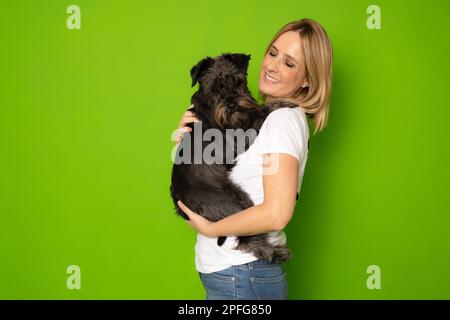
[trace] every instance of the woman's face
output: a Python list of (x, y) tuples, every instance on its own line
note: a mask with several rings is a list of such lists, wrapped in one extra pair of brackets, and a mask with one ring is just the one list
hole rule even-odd
[(305, 78), (305, 62), (302, 43), (298, 32), (292, 31), (287, 31), (280, 36), (273, 44), (270, 48), (263, 60), (260, 73), (259, 84), (259, 91), (264, 94), (275, 98), (286, 97), (290, 97), (298, 88), (308, 86), (308, 82)]

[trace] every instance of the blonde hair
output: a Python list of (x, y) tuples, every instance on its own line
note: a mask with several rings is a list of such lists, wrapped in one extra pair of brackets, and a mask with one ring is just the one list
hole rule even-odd
[[(284, 33), (288, 31), (293, 31), (298, 32), (301, 38), (304, 52), (305, 62), (305, 76), (310, 86), (298, 88), (290, 97), (282, 97), (282, 99), (295, 103), (302, 107), (312, 120), (314, 125), (314, 134), (323, 130), (327, 124), (332, 83), (332, 59), (333, 51), (331, 42), (324, 28), (318, 23), (310, 19), (303, 19), (291, 22), (282, 27), (273, 38), (270, 43), (265, 52), (266, 55), (275, 41)], [(265, 102), (276, 99), (261, 93), (260, 94)]]

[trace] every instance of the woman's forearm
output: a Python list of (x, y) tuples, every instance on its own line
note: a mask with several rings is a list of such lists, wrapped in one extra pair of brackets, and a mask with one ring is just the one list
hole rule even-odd
[(263, 204), (253, 206), (249, 208), (229, 216), (213, 224), (214, 236), (244, 236), (262, 234), (278, 230), (274, 213), (271, 210), (268, 206), (263, 203)]

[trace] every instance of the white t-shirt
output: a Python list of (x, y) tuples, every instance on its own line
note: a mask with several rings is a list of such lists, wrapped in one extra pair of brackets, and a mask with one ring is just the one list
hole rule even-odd
[[(271, 112), (265, 120), (258, 135), (248, 150), (238, 156), (236, 164), (229, 174), (229, 178), (247, 192), (255, 205), (261, 204), (264, 200), (263, 179), (263, 169), (262, 164), (263, 154), (272, 153), (286, 153), (295, 157), (299, 162), (298, 185), (298, 193), (300, 191), (308, 154), (309, 129), (304, 109), (300, 107), (294, 108), (282, 108)], [(234, 265), (244, 264), (259, 259), (252, 254), (234, 249), (238, 245), (237, 236), (229, 236), (221, 247), (217, 245), (217, 237), (208, 237), (198, 232), (195, 248), (195, 260), (196, 270), (203, 273), (210, 273), (222, 270)], [(283, 244), (287, 242), (284, 231), (270, 232), (270, 242)]]

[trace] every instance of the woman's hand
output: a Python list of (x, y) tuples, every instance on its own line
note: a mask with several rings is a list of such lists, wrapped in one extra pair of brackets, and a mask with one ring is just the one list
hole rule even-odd
[(176, 136), (175, 137), (174, 142), (179, 143), (182, 141), (183, 135), (186, 132), (191, 132), (192, 130), (191, 128), (186, 126), (186, 124), (194, 122), (199, 122), (198, 118), (195, 117), (192, 111), (189, 110), (193, 108), (192, 104), (188, 109), (183, 115), (179, 123)]
[(218, 237), (218, 236), (214, 231), (214, 222), (212, 222), (203, 217), (196, 213), (191, 210), (179, 200), (177, 203), (178, 205), (189, 218), (190, 219), (185, 221), (189, 224), (189, 225), (200, 233), (206, 236), (211, 237)]

